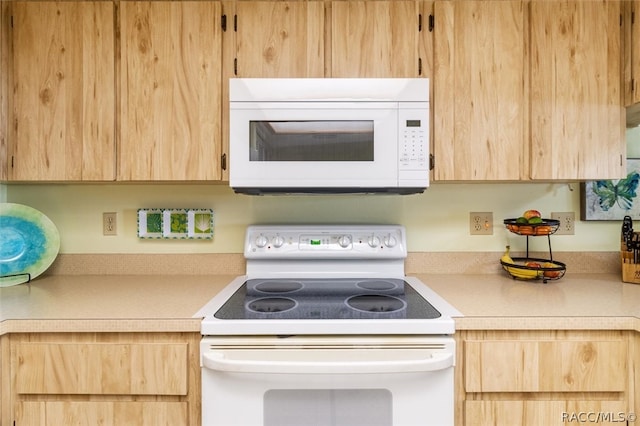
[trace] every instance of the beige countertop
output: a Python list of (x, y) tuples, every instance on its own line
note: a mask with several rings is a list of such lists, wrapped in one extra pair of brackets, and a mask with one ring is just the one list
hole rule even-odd
[(456, 319), (456, 329), (628, 329), (640, 331), (640, 285), (623, 283), (619, 274), (568, 273), (562, 278), (545, 284), (540, 281), (525, 281), (513, 280), (505, 274), (479, 274), (475, 275), (439, 274), (416, 275), (426, 284), (464, 314), (463, 318)]
[[(236, 275), (56, 275), (40, 277), (30, 283), (0, 289), (0, 334), (19, 332), (146, 332), (163, 331), (190, 332), (199, 331), (200, 319), (193, 317), (215, 294), (233, 279)], [(627, 329), (640, 331), (640, 285), (622, 283), (618, 274), (567, 274), (562, 279), (548, 283), (516, 281), (503, 274), (415, 274), (426, 284), (465, 315), (456, 319), (456, 329)]]
[(194, 314), (219, 291), (235, 277), (230, 275), (55, 275), (36, 278), (30, 283), (0, 289), (0, 334), (15, 332), (97, 332), (102, 331), (135, 332), (174, 331), (183, 332), (200, 330), (200, 318), (193, 318)]

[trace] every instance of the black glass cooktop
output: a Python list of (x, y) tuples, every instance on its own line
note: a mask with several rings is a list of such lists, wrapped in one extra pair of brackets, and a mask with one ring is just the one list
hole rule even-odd
[(401, 279), (366, 279), (251, 279), (245, 282), (224, 304), (214, 315), (218, 319), (386, 319), (431, 319), (438, 318), (442, 315), (410, 285)]

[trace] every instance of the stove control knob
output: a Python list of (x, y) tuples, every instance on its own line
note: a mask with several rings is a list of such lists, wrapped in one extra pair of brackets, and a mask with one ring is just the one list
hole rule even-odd
[(282, 247), (285, 241), (283, 237), (278, 235), (272, 239), (272, 244), (275, 248), (279, 248)]
[(379, 237), (375, 235), (371, 235), (368, 240), (368, 242), (369, 246), (373, 248), (378, 246), (380, 243), (380, 239)]
[(390, 234), (384, 237), (384, 245), (390, 248), (394, 247), (397, 243), (397, 239), (392, 235)]
[(255, 240), (255, 245), (259, 248), (264, 248), (268, 243), (268, 238), (263, 235), (259, 235)]
[(343, 248), (346, 248), (350, 246), (352, 242), (351, 237), (350, 235), (342, 235), (338, 237), (337, 241), (339, 246)]

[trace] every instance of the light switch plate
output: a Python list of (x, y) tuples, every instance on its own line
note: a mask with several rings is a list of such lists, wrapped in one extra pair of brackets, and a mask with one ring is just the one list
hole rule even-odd
[(470, 212), (470, 235), (493, 235), (493, 212)]

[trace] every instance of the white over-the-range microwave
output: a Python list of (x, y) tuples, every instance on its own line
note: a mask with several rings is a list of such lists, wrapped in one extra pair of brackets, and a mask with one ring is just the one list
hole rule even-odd
[(236, 192), (252, 194), (301, 193), (394, 193), (403, 194), (422, 193), (429, 185), (429, 80), (425, 78), (376, 78), (372, 79), (350, 78), (239, 78), (230, 80), (230, 185)]

